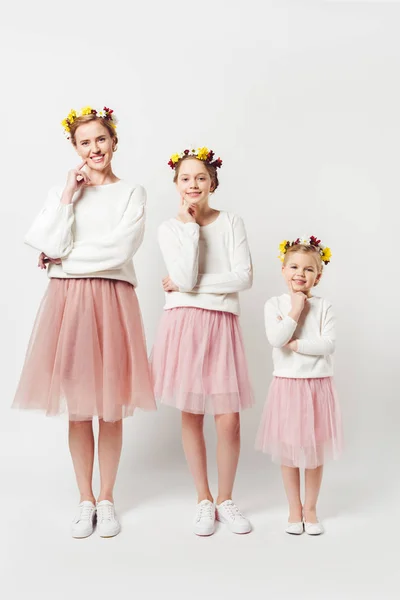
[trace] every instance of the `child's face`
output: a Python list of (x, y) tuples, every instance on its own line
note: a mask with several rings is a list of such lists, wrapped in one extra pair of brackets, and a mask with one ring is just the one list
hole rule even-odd
[(110, 165), (113, 157), (113, 141), (109, 132), (99, 121), (95, 120), (84, 123), (77, 128), (75, 136), (76, 144), (76, 150), (80, 157), (87, 160), (87, 166), (91, 169), (98, 171), (102, 171)]
[(318, 267), (317, 258), (314, 258), (310, 253), (296, 252), (291, 254), (286, 263), (282, 267), (282, 273), (290, 291), (292, 289), (296, 292), (302, 292), (308, 295), (311, 289), (317, 284), (321, 277), (322, 273), (319, 272)]
[(176, 184), (178, 190), (181, 196), (191, 205), (197, 205), (203, 203), (208, 200), (208, 196), (212, 190), (212, 183), (211, 178), (204, 164), (199, 159), (188, 159), (183, 161), (180, 167), (178, 177)]

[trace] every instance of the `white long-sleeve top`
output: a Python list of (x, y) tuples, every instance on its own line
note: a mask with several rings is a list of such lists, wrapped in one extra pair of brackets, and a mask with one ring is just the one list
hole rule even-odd
[[(335, 348), (335, 320), (331, 303), (325, 299), (318, 297), (308, 298), (298, 324), (288, 314), (291, 310), (291, 300), (289, 294), (284, 294), (278, 297), (273, 297), (266, 302), (264, 310), (266, 334), (269, 341), (273, 348), (273, 354), (274, 376), (288, 378), (316, 378), (329, 377), (333, 375), (333, 355)], [(284, 347), (292, 339), (298, 339), (298, 351), (296, 352)]]
[(179, 307), (193, 307), (228, 312), (239, 315), (240, 309), (238, 292), (252, 287), (252, 263), (244, 224), (240, 216), (221, 210), (216, 220), (206, 226), (190, 223), (185, 224), (175, 218), (170, 219), (161, 224), (158, 231), (159, 243), (169, 276), (179, 288), (179, 292), (166, 292), (165, 310)]
[(136, 287), (137, 281), (132, 259), (142, 242), (144, 233), (146, 194), (142, 186), (128, 184), (123, 179), (115, 183), (83, 188), (74, 195), (72, 204), (65, 205), (60, 202), (63, 188), (54, 188), (50, 190), (45, 206), (34, 221), (25, 238), (26, 243), (50, 257), (63, 259), (61, 265), (49, 264), (47, 275), (51, 278), (83, 278), (94, 277), (127, 281)]

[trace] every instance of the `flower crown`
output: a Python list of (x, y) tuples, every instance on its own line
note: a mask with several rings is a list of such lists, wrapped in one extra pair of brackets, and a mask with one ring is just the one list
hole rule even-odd
[(104, 119), (110, 122), (111, 126), (116, 129), (117, 120), (113, 110), (109, 108), (105, 107), (101, 110), (95, 109), (89, 106), (87, 106), (78, 111), (71, 109), (71, 110), (67, 117), (63, 119), (61, 123), (64, 129), (64, 133), (68, 140), (70, 137), (70, 133), (71, 127), (75, 120), (79, 117), (92, 114)]
[(193, 157), (206, 163), (207, 164), (216, 168), (220, 168), (222, 166), (222, 162), (221, 158), (214, 159), (215, 153), (211, 150), (206, 147), (202, 147), (197, 150), (193, 149), (192, 150), (186, 149), (180, 153), (176, 153), (171, 156), (168, 165), (173, 169), (175, 169), (178, 162), (183, 158), (187, 156)]
[(321, 240), (317, 239), (314, 235), (309, 237), (304, 237), (298, 238), (294, 241), (290, 241), (284, 240), (280, 243), (279, 248), (280, 252), (279, 259), (283, 262), (285, 254), (289, 248), (297, 245), (301, 245), (310, 247), (314, 247), (319, 253), (324, 264), (329, 264), (332, 254), (331, 249), (321, 244)]

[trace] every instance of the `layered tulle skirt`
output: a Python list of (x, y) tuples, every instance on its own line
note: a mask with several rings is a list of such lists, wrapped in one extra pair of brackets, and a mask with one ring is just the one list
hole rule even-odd
[(285, 466), (307, 468), (312, 469), (324, 464), (328, 458), (338, 458), (342, 450), (342, 430), (340, 410), (336, 391), (331, 377), (311, 379), (294, 379), (275, 377), (272, 381), (256, 439), (256, 448), (270, 454), (273, 461)]
[(148, 411), (156, 408), (153, 391), (140, 310), (135, 291), (132, 285), (126, 282), (96, 278), (78, 279), (51, 279), (38, 312), (13, 406), (17, 408), (42, 410), (48, 415), (56, 415), (67, 410), (71, 420), (85, 420), (97, 416), (106, 421), (115, 421), (132, 414), (137, 406)]
[(187, 307), (180, 307), (164, 311), (156, 338), (151, 358), (153, 382), (156, 399), (163, 403), (187, 412), (198, 414), (218, 414), (239, 412), (253, 405), (253, 394), (249, 378), (242, 336), (238, 317), (230, 313)]

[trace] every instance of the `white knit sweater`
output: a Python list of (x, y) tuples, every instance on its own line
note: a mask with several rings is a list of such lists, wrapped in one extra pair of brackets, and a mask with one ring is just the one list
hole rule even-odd
[(54, 188), (49, 192), (46, 204), (33, 223), (25, 238), (26, 243), (50, 257), (63, 259), (61, 265), (49, 265), (48, 276), (52, 278), (82, 278), (95, 277), (127, 281), (136, 287), (137, 283), (132, 258), (142, 243), (144, 233), (146, 194), (143, 187), (133, 185), (121, 180), (115, 183), (84, 188), (75, 194), (72, 204), (67, 205), (60, 203), (63, 188)]
[[(291, 309), (291, 301), (288, 293), (281, 296), (272, 298), (266, 302), (264, 311), (266, 332), (268, 340), (273, 347), (273, 360), (274, 368), (273, 375), (277, 377), (294, 378), (316, 378), (329, 377), (333, 375), (333, 355), (335, 348), (335, 320), (331, 303), (321, 297), (312, 297), (307, 299), (305, 307), (298, 323), (288, 316)], [(284, 347), (292, 339), (298, 339), (298, 351), (296, 352)]]
[(252, 263), (245, 228), (241, 218), (229, 212), (221, 211), (217, 219), (210, 224), (202, 227), (195, 223), (185, 224), (174, 218), (168, 220), (159, 227), (159, 242), (169, 276), (179, 288), (179, 292), (167, 292), (165, 309), (180, 307), (193, 307), (239, 314), (240, 310), (238, 293), (252, 286)]

